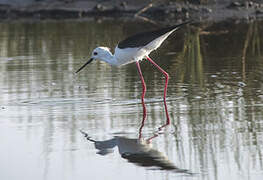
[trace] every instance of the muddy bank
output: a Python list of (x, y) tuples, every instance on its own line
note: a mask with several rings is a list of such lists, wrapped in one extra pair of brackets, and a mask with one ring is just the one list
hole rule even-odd
[(16, 0), (11, 1), (5, 0), (0, 0), (0, 20), (29, 19), (50, 19), (95, 18), (142, 18), (145, 20), (167, 23), (171, 23), (180, 20), (193, 19), (197, 21), (219, 21), (231, 19), (243, 19), (247, 20), (252, 19), (258, 19), (263, 17), (263, 2), (257, 1), (246, 1), (238, 2), (240, 1), (227, 0), (215, 3), (208, 0), (187, 2), (188, 1), (169, 1), (131, 0), (106, 0), (108, 1), (100, 0), (26, 0), (22, 1)]

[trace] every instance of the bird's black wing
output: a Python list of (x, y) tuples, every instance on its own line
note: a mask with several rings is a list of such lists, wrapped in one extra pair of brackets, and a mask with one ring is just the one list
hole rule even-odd
[(151, 42), (152, 41), (165, 34), (169, 32), (186, 24), (190, 23), (190, 21), (188, 21), (183, 23), (169, 27), (168, 27), (153, 31), (139, 33), (129, 37), (124, 40), (123, 40), (118, 44), (118, 48), (122, 49), (127, 48), (141, 47), (145, 46)]

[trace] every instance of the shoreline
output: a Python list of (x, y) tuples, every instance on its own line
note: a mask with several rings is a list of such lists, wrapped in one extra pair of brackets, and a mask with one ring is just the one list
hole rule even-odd
[(197, 22), (208, 22), (206, 21), (218, 22), (228, 20), (248, 20), (263, 19), (263, 3), (259, 3), (250, 1), (242, 3), (234, 2), (215, 4), (198, 4), (184, 3), (170, 2), (162, 3), (145, 1), (141, 2), (141, 1), (126, 2), (119, 0), (112, 0), (100, 2), (96, 0), (90, 1), (73, 0), (69, 2), (58, 0), (53, 1), (47, 0), (38, 1), (24, 5), (8, 4), (2, 4), (0, 0), (0, 21), (8, 21), (24, 19), (35, 20), (58, 19), (69, 19), (106, 18), (117, 18), (119, 19), (124, 18), (128, 19), (139, 18), (148, 21), (158, 22), (166, 24), (174, 23), (178, 21), (193, 20)]

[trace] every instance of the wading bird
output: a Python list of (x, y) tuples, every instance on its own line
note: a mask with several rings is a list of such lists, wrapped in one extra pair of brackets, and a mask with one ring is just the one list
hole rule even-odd
[(180, 27), (184, 25), (189, 23), (189, 21), (174, 26), (168, 27), (153, 31), (140, 33), (129, 37), (122, 41), (116, 46), (114, 54), (111, 53), (108, 47), (98, 47), (93, 50), (91, 57), (84, 65), (79, 68), (76, 72), (77, 73), (83, 69), (87, 65), (95, 59), (103, 61), (111, 65), (115, 66), (119, 66), (134, 62), (136, 63), (142, 84), (142, 94), (141, 99), (143, 104), (144, 116), (146, 116), (146, 109), (144, 103), (144, 98), (146, 91), (146, 87), (139, 63), (140, 60), (145, 59), (149, 60), (165, 77), (165, 81), (164, 94), (163, 99), (164, 99), (167, 121), (169, 124), (169, 117), (166, 104), (166, 95), (168, 83), (169, 76), (167, 72), (165, 71), (152, 60), (149, 56), (150, 53), (158, 48), (168, 36)]

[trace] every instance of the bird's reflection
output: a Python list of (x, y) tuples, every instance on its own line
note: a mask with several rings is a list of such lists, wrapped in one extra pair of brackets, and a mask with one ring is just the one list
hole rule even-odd
[(190, 175), (191, 173), (187, 170), (178, 168), (174, 163), (170, 161), (166, 155), (156, 149), (152, 148), (151, 141), (159, 135), (161, 130), (166, 126), (169, 125), (169, 122), (162, 126), (157, 130), (160, 132), (156, 132), (153, 136), (146, 139), (142, 139), (142, 130), (144, 126), (144, 123), (146, 116), (143, 116), (143, 120), (139, 129), (139, 138), (130, 138), (122, 136), (115, 136), (110, 139), (102, 141), (97, 141), (91, 138), (86, 132), (82, 131), (80, 132), (86, 137), (88, 141), (93, 142), (97, 150), (97, 154), (106, 155), (113, 152), (114, 147), (118, 147), (118, 150), (121, 157), (127, 159), (129, 162), (134, 163), (139, 166), (150, 167), (153, 169), (166, 170), (170, 170), (174, 172), (183, 173)]
[(131, 138), (129, 138), (121, 136), (114, 136), (113, 138), (103, 141), (97, 141), (90, 138), (88, 134), (83, 131), (81, 131), (87, 139), (88, 140), (94, 143), (95, 147), (98, 151), (97, 150), (97, 154), (104, 155), (106, 155), (113, 152), (113, 147), (118, 147), (119, 155), (120, 153), (121, 157), (127, 159), (129, 162), (134, 163), (139, 166), (150, 167), (152, 167), (152, 169), (167, 170), (172, 170), (175, 172), (182, 173), (191, 174), (188, 170), (177, 168), (179, 167), (175, 166), (173, 162), (171, 162), (165, 154), (153, 148), (152, 149), (151, 143), (147, 140)]

